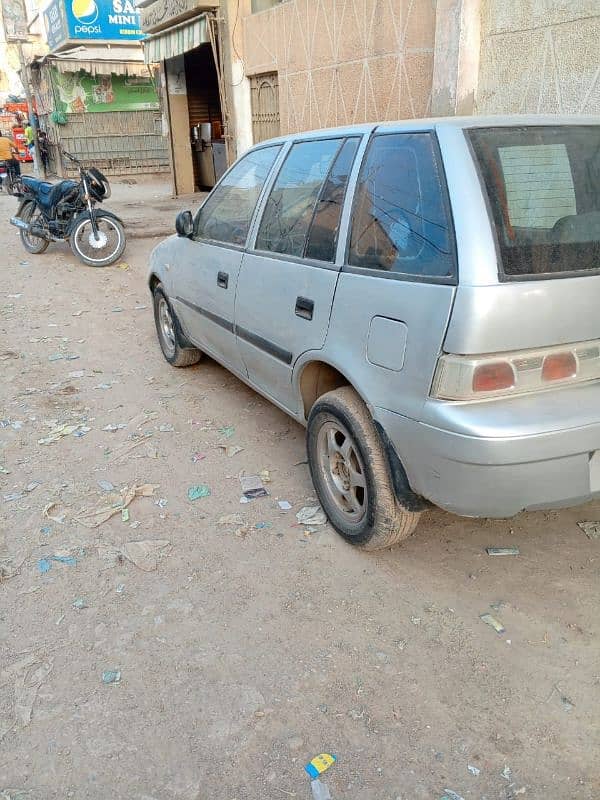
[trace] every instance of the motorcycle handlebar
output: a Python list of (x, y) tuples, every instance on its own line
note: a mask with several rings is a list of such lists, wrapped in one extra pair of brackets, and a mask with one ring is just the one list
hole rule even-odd
[(79, 165), (80, 161), (75, 157), (71, 154), (65, 150), (62, 150), (63, 155), (67, 157), (69, 159), (74, 163)]

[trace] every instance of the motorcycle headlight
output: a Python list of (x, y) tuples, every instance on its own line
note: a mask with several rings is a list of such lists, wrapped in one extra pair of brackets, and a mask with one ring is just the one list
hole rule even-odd
[(102, 201), (110, 197), (111, 194), (110, 185), (105, 176), (96, 168), (91, 168), (88, 172), (88, 181), (90, 192), (95, 199)]

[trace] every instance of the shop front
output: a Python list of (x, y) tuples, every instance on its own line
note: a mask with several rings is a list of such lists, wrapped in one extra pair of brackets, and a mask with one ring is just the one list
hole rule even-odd
[(61, 175), (74, 169), (72, 164), (64, 162), (60, 155), (61, 148), (88, 164), (92, 163), (109, 175), (169, 172), (168, 149), (156, 83), (156, 70), (144, 61), (141, 40), (144, 36), (135, 0), (50, 0), (41, 13), (50, 55), (33, 59), (29, 71), (37, 102), (40, 129), (47, 134), (50, 171)]
[(50, 172), (60, 175), (74, 168), (60, 158), (60, 150), (66, 150), (84, 162), (93, 164), (107, 174), (113, 175), (168, 172), (169, 166), (167, 141), (163, 134), (159, 99), (152, 70), (140, 58), (142, 53), (129, 50), (113, 53), (112, 59), (99, 58), (100, 54), (89, 49), (82, 53), (48, 56), (35, 61), (29, 66), (38, 108), (39, 127), (48, 135)]
[(226, 169), (233, 158), (232, 129), (223, 64), (223, 22), (219, 17), (218, 3), (211, 0), (179, 0), (175, 3), (164, 0), (143, 0), (139, 5), (142, 29), (145, 35), (144, 50), (146, 62), (160, 64), (160, 82), (169, 135), (174, 194), (184, 194), (212, 187)]

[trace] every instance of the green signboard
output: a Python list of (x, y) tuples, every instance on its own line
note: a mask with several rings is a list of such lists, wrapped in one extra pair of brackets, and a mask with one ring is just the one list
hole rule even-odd
[(74, 73), (61, 73), (53, 69), (53, 80), (58, 110), (68, 113), (151, 110), (158, 110), (159, 106), (158, 96), (150, 77), (135, 77), (116, 75), (102, 75), (92, 76), (84, 72)]

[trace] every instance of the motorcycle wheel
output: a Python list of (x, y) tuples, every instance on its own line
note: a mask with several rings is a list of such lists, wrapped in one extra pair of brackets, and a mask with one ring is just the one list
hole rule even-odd
[(123, 224), (118, 220), (100, 213), (95, 216), (98, 229), (98, 239), (95, 239), (90, 218), (86, 218), (80, 221), (73, 230), (70, 237), (70, 245), (73, 253), (86, 264), (95, 267), (103, 267), (114, 263), (122, 254), (126, 245), (126, 239)]
[[(20, 236), (22, 244), (27, 251), (32, 254), (42, 254), (48, 248), (49, 241), (41, 237), (34, 235), (27, 231), (20, 229)], [(41, 213), (37, 209), (35, 202), (31, 201), (24, 206), (20, 216), (21, 219), (31, 225), (38, 219), (42, 217)]]

